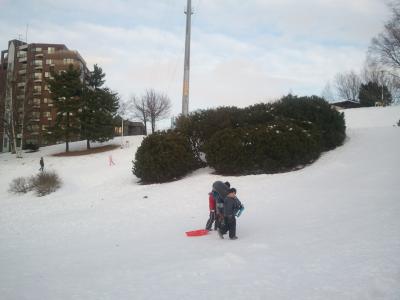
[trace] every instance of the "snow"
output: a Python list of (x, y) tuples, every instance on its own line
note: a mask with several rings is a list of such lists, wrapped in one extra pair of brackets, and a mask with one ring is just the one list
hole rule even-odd
[[(0, 154), (0, 299), (13, 300), (30, 299), (279, 299), (400, 299), (400, 192), (398, 174), (400, 163), (400, 127), (394, 126), (400, 118), (400, 106), (384, 108), (354, 109), (345, 111), (348, 138), (343, 146), (324, 154), (317, 162), (299, 171), (281, 174), (234, 177), (220, 177), (208, 168), (198, 170), (179, 181), (164, 184), (140, 185), (131, 171), (134, 154), (143, 137), (128, 137), (131, 147), (80, 157), (55, 157), (50, 155), (64, 150), (64, 144), (43, 148), (38, 153), (24, 154), (24, 159), (16, 159), (10, 154)], [(187, 238), (184, 231), (204, 228), (208, 215), (208, 193), (214, 180), (228, 180), (238, 191), (238, 197), (247, 208), (237, 222), (238, 241), (220, 240), (215, 232), (203, 237)], [(45, 162), (45, 168), (57, 171), (64, 182), (61, 190), (44, 197), (37, 197), (32, 193), (21, 195), (8, 194), (7, 189), (12, 179), (37, 173), (41, 155)], [(73, 149), (84, 149), (85, 142), (72, 144)], [(116, 166), (108, 166), (108, 157), (111, 153)]]

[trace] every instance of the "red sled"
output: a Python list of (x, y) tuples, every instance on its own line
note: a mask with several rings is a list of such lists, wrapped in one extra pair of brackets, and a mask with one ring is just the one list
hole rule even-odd
[(205, 229), (199, 229), (201, 230), (187, 231), (186, 234), (188, 237), (200, 236), (207, 235), (209, 231)]

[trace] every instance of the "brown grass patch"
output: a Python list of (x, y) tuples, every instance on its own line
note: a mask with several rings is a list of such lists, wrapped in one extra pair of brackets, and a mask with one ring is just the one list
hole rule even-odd
[(84, 150), (77, 151), (73, 151), (65, 152), (54, 154), (51, 156), (61, 157), (76, 156), (87, 155), (95, 153), (98, 153), (110, 151), (120, 147), (120, 145), (105, 145), (107, 146), (102, 146)]

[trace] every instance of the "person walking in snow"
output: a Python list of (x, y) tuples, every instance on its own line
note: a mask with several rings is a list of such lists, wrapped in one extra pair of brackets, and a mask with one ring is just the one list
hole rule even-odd
[(215, 221), (216, 215), (216, 202), (212, 192), (210, 192), (209, 195), (209, 209), (210, 213), (209, 214), (209, 218), (206, 224), (206, 230), (211, 231), (213, 223), (215, 222), (214, 227), (214, 230), (218, 229), (217, 228), (217, 224)]
[(114, 161), (113, 160), (112, 155), (109, 155), (108, 159), (109, 157), (109, 166), (115, 165)]
[(44, 170), (44, 161), (42, 156), (40, 159), (40, 167), (39, 171), (43, 172)]
[(243, 207), (240, 201), (236, 196), (236, 188), (230, 188), (228, 194), (224, 199), (224, 208), (223, 212), (224, 216), (224, 226), (218, 230), (219, 237), (223, 239), (223, 235), (229, 231), (229, 239), (233, 240), (237, 239), (236, 232), (236, 215)]

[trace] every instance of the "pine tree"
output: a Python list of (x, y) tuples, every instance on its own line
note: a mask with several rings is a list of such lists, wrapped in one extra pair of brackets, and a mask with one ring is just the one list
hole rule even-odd
[(374, 82), (369, 82), (366, 84), (362, 84), (360, 88), (359, 96), (360, 104), (365, 107), (374, 106), (376, 102), (382, 102), (382, 105), (390, 105), (392, 102), (392, 96), (388, 89), (386, 85), (378, 85), (378, 83)]
[(66, 143), (66, 152), (69, 152), (69, 142), (80, 133), (80, 121), (78, 117), (81, 105), (82, 87), (83, 87), (80, 76), (81, 76), (81, 69), (75, 69), (71, 64), (67, 70), (60, 73), (61, 74), (53, 73), (53, 79), (49, 80), (48, 82), (54, 104), (57, 111), (57, 115), (55, 125), (51, 130), (55, 138), (63, 138)]
[(90, 73), (86, 79), (87, 85), (84, 90), (82, 105), (82, 110), (80, 116), (82, 127), (81, 134), (87, 141), (87, 148), (90, 149), (90, 141), (96, 141), (103, 142), (112, 138), (114, 134), (114, 127), (113, 120), (118, 108), (118, 95), (107, 88), (101, 88), (105, 81), (104, 79), (105, 75), (100, 67), (94, 64), (94, 71)]

